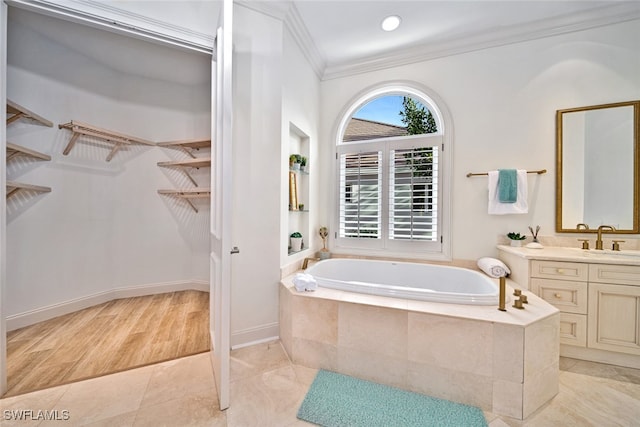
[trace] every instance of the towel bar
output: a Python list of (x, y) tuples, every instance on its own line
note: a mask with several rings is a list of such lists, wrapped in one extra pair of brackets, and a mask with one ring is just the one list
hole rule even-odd
[[(477, 176), (486, 176), (489, 174), (486, 172), (482, 173), (468, 173), (467, 172), (466, 177)], [(546, 173), (548, 171), (545, 169), (540, 169), (542, 170), (537, 170), (527, 171), (527, 173), (531, 173), (542, 174)]]

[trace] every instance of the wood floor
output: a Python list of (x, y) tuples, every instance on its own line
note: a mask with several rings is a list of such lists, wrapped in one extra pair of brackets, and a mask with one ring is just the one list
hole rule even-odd
[(9, 332), (7, 336), (7, 374), (8, 390), (5, 396), (10, 396), (103, 375), (207, 351), (210, 347), (209, 330), (209, 293), (190, 290), (184, 291), (115, 300)]

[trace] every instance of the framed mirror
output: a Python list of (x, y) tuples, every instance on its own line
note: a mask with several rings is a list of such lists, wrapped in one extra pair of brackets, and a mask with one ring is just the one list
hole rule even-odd
[[(633, 234), (640, 233), (639, 201), (640, 183), (640, 147), (639, 143), (640, 111), (640, 100), (560, 110), (556, 111), (556, 232), (596, 232), (599, 225), (610, 225), (616, 227), (616, 233)], [(588, 229), (581, 225), (578, 231), (578, 224), (586, 224)]]

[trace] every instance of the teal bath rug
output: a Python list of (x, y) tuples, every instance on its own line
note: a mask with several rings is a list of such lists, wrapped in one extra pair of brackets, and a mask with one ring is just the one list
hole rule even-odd
[(419, 394), (320, 369), (296, 415), (299, 419), (327, 427), (367, 427), (382, 426), (386, 427), (437, 426), (465, 427), (488, 426), (483, 413), (479, 408)]

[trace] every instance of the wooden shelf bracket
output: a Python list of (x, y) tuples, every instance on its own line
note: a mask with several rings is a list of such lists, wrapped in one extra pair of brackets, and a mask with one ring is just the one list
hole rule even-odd
[(198, 187), (198, 184), (188, 171), (187, 172), (186, 168), (193, 168), (198, 169), (202, 167), (211, 167), (211, 158), (193, 158), (193, 159), (174, 161), (170, 161), (158, 162), (157, 165), (161, 167), (176, 167), (180, 169), (187, 177), (192, 183), (196, 187)]
[(205, 198), (209, 198), (211, 193), (210, 188), (190, 188), (188, 189), (164, 189), (158, 190), (158, 193), (183, 199), (189, 204), (196, 213), (199, 211), (190, 199)]
[(29, 184), (22, 183), (14, 181), (6, 181), (6, 199), (8, 199), (19, 191), (22, 190), (27, 190), (39, 192), (51, 192), (51, 188), (47, 187)]
[(204, 148), (210, 148), (211, 144), (211, 139), (192, 139), (190, 140), (182, 140), (162, 142), (157, 143), (157, 145), (163, 147), (176, 148), (181, 150), (194, 159), (198, 158), (192, 152)]
[(6, 153), (6, 161), (8, 162), (12, 159), (21, 155), (33, 158), (40, 160), (50, 161), (52, 156), (33, 150), (24, 147), (7, 141), (6, 146), (7, 155)]
[(6, 108), (7, 112), (6, 125), (8, 125), (22, 118), (30, 119), (43, 125), (49, 127), (53, 127), (53, 123), (41, 116), (14, 102), (8, 99), (6, 101)]
[(72, 131), (72, 136), (69, 142), (63, 151), (63, 155), (68, 155), (76, 143), (80, 136), (85, 136), (97, 138), (110, 143), (115, 144), (106, 159), (107, 163), (112, 159), (118, 150), (124, 145), (132, 144), (155, 145), (153, 142), (140, 138), (120, 133), (99, 128), (95, 126), (73, 120), (68, 123), (57, 125), (60, 129), (64, 128)]

